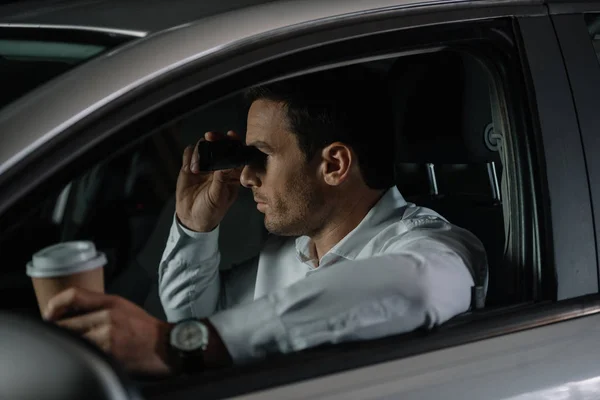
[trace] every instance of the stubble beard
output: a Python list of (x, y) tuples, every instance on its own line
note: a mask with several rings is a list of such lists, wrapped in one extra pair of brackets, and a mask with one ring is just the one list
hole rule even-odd
[(302, 236), (306, 235), (310, 236), (313, 232), (318, 231), (323, 222), (322, 214), (324, 214), (325, 196), (321, 193), (313, 182), (304, 181), (297, 179), (292, 182), (274, 199), (273, 203), (269, 204), (271, 208), (265, 216), (265, 227), (270, 233), (281, 236)]

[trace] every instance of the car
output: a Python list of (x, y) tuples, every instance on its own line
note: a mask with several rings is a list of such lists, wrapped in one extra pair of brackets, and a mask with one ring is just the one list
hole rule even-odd
[[(77, 398), (88, 381), (97, 398), (190, 399), (194, 398), (451, 399), (594, 399), (600, 397), (599, 331), (600, 325), (599, 265), (600, 225), (600, 115), (596, 98), (600, 90), (600, 3), (545, 0), (370, 0), (220, 2), (211, 6), (190, 1), (152, 2), (147, 4), (99, 2), (43, 6), (24, 3), (0, 7), (0, 54), (16, 75), (1, 75), (3, 88), (14, 88), (0, 107), (0, 252), (3, 262), (0, 287), (4, 295), (0, 307), (5, 324), (0, 325), (0, 387), (21, 398)], [(408, 200), (435, 210), (479, 237), (488, 254), (489, 282), (485, 305), (475, 301), (471, 310), (434, 329), (366, 341), (323, 346), (301, 352), (271, 357), (257, 363), (165, 379), (127, 376), (119, 364), (78, 337), (40, 320), (36, 299), (24, 266), (38, 249), (54, 243), (89, 238), (109, 257), (105, 271), (106, 291), (126, 298), (164, 319), (157, 288), (157, 270), (174, 211), (174, 190), (182, 149), (207, 130), (245, 130), (245, 105), (241, 92), (252, 85), (352, 64), (362, 64), (388, 78), (395, 124), (397, 186)], [(250, 194), (244, 191), (224, 221), (220, 235), (221, 268), (227, 270), (259, 249), (266, 234)], [(13, 66), (30, 61), (31, 73)]]

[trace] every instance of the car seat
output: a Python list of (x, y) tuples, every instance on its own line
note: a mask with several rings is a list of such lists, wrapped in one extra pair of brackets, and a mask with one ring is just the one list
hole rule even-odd
[(397, 151), (395, 165), (397, 187), (407, 200), (437, 211), (451, 222), (472, 232), (482, 241), (488, 257), (489, 279), (486, 306), (499, 306), (511, 302), (511, 292), (510, 275), (503, 270), (505, 247), (504, 221), (499, 181), (502, 171), (498, 149), (495, 145), (494, 139), (489, 87), (490, 78), (476, 59), (469, 55), (451, 51), (443, 51), (398, 59), (388, 72), (389, 86), (393, 100)]

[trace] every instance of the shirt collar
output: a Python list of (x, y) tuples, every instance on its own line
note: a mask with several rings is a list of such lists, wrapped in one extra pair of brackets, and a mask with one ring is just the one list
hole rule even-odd
[[(371, 228), (376, 227), (384, 223), (389, 222), (391, 218), (407, 205), (407, 203), (397, 188), (394, 187), (387, 190), (379, 200), (369, 211), (360, 223), (321, 258), (321, 266), (325, 265), (340, 258), (351, 260), (355, 259), (362, 247), (360, 244), (365, 242), (365, 233), (371, 234)], [(305, 262), (312, 262), (311, 264), (316, 265), (314, 255), (311, 250), (313, 249), (311, 239), (307, 236), (301, 236), (296, 239), (295, 243), (297, 255), (300, 261)]]

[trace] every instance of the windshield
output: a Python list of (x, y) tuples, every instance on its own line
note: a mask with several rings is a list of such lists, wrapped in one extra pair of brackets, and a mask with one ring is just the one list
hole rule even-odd
[(23, 28), (1, 27), (0, 32), (0, 79), (3, 89), (0, 93), (0, 109), (46, 82), (99, 55), (105, 51), (133, 38), (122, 35), (116, 35), (103, 32), (90, 32), (72, 29), (38, 28)]

